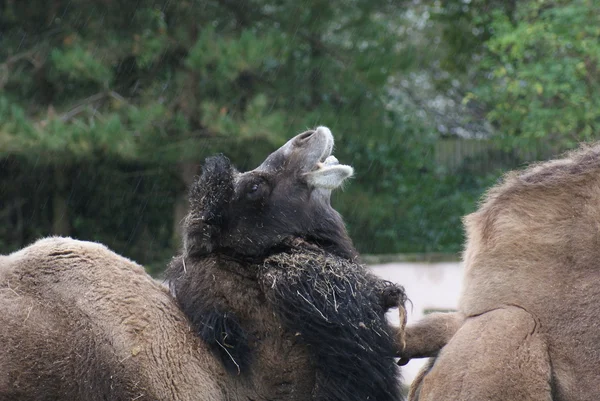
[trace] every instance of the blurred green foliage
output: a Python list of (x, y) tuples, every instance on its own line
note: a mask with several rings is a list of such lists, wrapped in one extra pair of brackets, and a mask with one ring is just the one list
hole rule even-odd
[(597, 139), (600, 117), (600, 9), (594, 0), (580, 0), (508, 1), (488, 0), (468, 2), (452, 0), (438, 13), (442, 20), (454, 27), (457, 20), (463, 21), (462, 42), (453, 43), (454, 57), (465, 60), (460, 54), (471, 54), (470, 60), (475, 62), (471, 68), (471, 85), (463, 101), (482, 107), (485, 118), (496, 128), (498, 137), (509, 147), (516, 147), (540, 140), (560, 148), (570, 148), (582, 141)]
[[(441, 132), (424, 104), (440, 94), (451, 96), (467, 107), (461, 119), (484, 120), (495, 126), (495, 136), (514, 146), (540, 137), (564, 147), (594, 136), (599, 117), (598, 78), (598, 8), (590, 1), (424, 1), (358, 0), (337, 2), (277, 0), (159, 1), (8, 0), (0, 3), (0, 251), (9, 252), (45, 235), (60, 234), (101, 242), (158, 272), (178, 247), (177, 228), (187, 187), (205, 156), (223, 151), (243, 170), (257, 166), (266, 155), (297, 133), (317, 125), (329, 125), (336, 137), (336, 156), (356, 168), (356, 176), (345, 190), (334, 195), (334, 205), (344, 215), (355, 243), (362, 253), (459, 252), (463, 242), (461, 216), (473, 210), (482, 192), (497, 179), (500, 170), (520, 165), (523, 160), (492, 164), (494, 169), (468, 168), (478, 162), (466, 159), (461, 170), (450, 170), (436, 163), (435, 145)], [(404, 82), (425, 75), (433, 86), (418, 83), (412, 92)]]

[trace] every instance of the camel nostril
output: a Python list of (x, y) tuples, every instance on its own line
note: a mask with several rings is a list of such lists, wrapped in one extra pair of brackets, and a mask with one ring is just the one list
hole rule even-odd
[(305, 142), (310, 139), (310, 137), (316, 132), (314, 131), (308, 131), (298, 135), (296, 139), (296, 142), (301, 143)]

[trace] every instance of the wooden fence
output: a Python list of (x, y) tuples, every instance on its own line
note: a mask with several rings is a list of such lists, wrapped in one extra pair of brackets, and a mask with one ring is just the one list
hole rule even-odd
[(559, 154), (565, 150), (550, 146), (542, 141), (531, 142), (523, 147), (507, 149), (502, 147), (498, 142), (485, 139), (472, 139), (448, 138), (438, 140), (435, 145), (435, 160), (437, 165), (445, 167), (448, 171), (457, 171), (463, 169), (478, 171), (484, 173), (493, 171), (499, 168), (506, 169), (516, 168), (530, 162), (546, 160)]

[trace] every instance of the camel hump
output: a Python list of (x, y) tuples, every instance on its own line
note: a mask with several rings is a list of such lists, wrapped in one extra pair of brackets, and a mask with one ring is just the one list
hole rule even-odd
[(108, 251), (107, 247), (99, 243), (74, 239), (70, 237), (51, 236), (49, 237), (41, 238), (30, 245), (7, 256), (13, 256), (17, 255), (30, 254), (34, 252), (38, 253), (43, 251), (50, 252), (63, 249), (64, 250), (70, 249), (74, 250), (89, 249), (95, 249), (99, 251)]
[(495, 400), (514, 400), (551, 401), (551, 369), (548, 348), (544, 336), (539, 332), (540, 326), (535, 316), (518, 306), (504, 306), (477, 316), (469, 317), (439, 354), (429, 372), (423, 378), (418, 393), (418, 401), (460, 400), (464, 401)]
[[(600, 198), (600, 142), (593, 145), (585, 145), (559, 159), (534, 164), (521, 171), (513, 171), (506, 174), (501, 182), (488, 191), (477, 211), (465, 217), (464, 221), (469, 241), (465, 258), (484, 251), (500, 253), (515, 253), (523, 243), (536, 245), (528, 247), (527, 251), (537, 250), (543, 247), (564, 247), (568, 241), (580, 242), (587, 240), (583, 249), (589, 249), (589, 242), (596, 242), (597, 226), (589, 223), (598, 221), (598, 210), (596, 206)], [(534, 259), (534, 255), (529, 255), (524, 259)]]
[(59, 260), (65, 258), (69, 259), (84, 258), (91, 260), (110, 258), (128, 261), (130, 263), (135, 263), (130, 260), (113, 252), (104, 245), (96, 242), (78, 240), (68, 237), (60, 237), (54, 236), (41, 239), (28, 246), (5, 257), (9, 260), (18, 260), (24, 258), (28, 258), (48, 260), (48, 259)]
[(58, 277), (66, 274), (84, 276), (92, 274), (103, 274), (109, 277), (112, 274), (117, 274), (116, 270), (126, 270), (130, 273), (134, 273), (138, 275), (144, 274), (143, 267), (132, 261), (112, 251), (104, 245), (94, 242), (76, 240), (68, 237), (48, 237), (39, 240), (32, 244), (18, 251), (0, 257), (0, 277), (10, 277), (11, 272), (18, 274), (21, 280), (25, 277), (34, 277), (40, 280), (44, 277)]

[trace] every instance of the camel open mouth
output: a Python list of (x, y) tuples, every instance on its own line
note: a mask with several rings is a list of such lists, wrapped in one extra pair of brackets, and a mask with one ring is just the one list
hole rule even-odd
[(340, 164), (337, 158), (332, 155), (328, 155), (324, 161), (317, 163), (317, 168), (312, 172), (313, 178), (319, 177), (318, 182), (312, 182), (314, 186), (329, 189), (335, 189), (342, 185), (345, 180), (353, 175), (354, 170), (351, 166)]
[(322, 151), (321, 156), (316, 164), (316, 168), (307, 174), (307, 179), (308, 183), (316, 188), (321, 188), (331, 190), (335, 189), (341, 186), (346, 179), (352, 176), (354, 171), (352, 166), (340, 164), (337, 158), (332, 155), (334, 140), (331, 131), (326, 127), (320, 126), (315, 131), (313, 135), (321, 137)]

